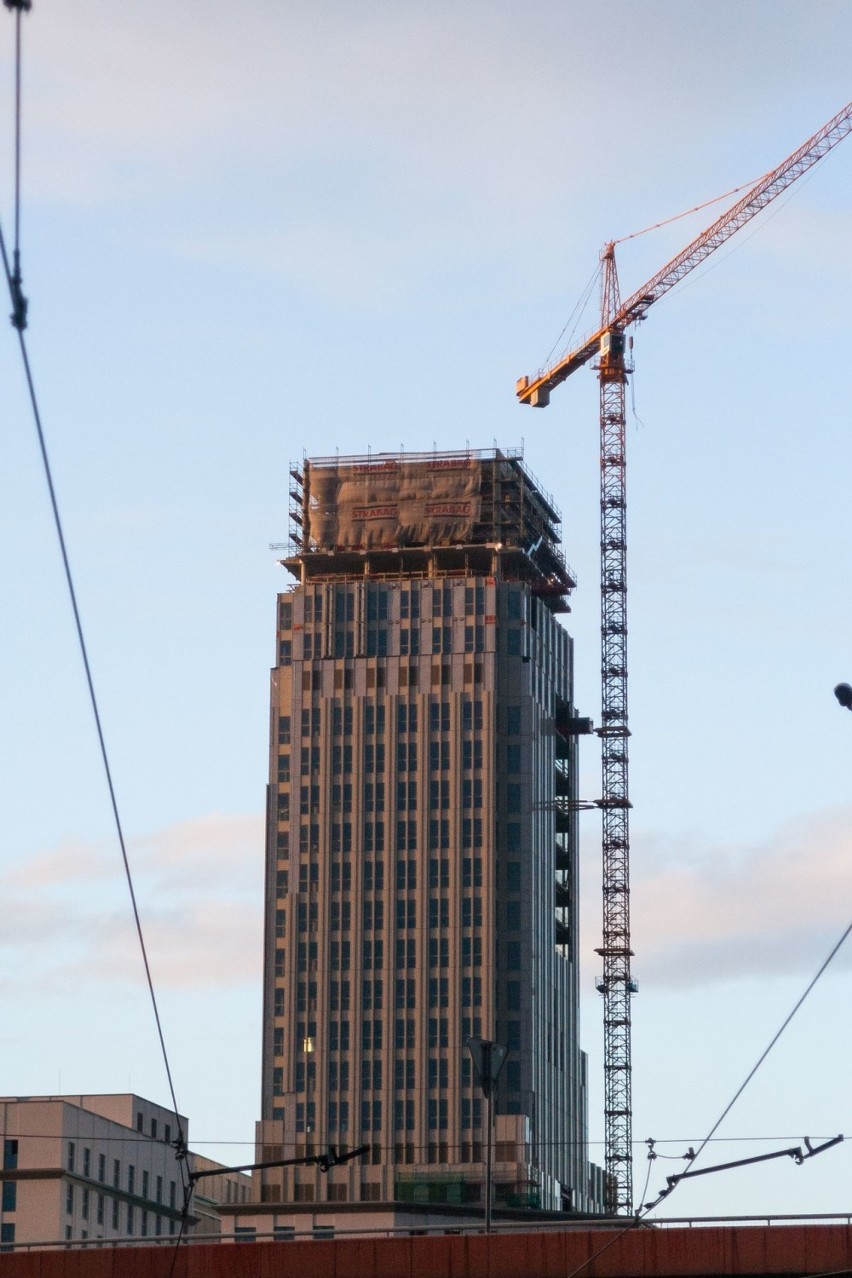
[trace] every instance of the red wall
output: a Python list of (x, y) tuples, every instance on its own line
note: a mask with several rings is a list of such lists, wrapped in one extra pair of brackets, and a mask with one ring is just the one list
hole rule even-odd
[(551, 1233), (352, 1239), (182, 1246), (173, 1271), (174, 1249), (166, 1246), (92, 1250), (48, 1251), (0, 1255), (0, 1278), (170, 1278), (250, 1278), (567, 1278), (593, 1254), (600, 1253), (583, 1272), (583, 1278), (689, 1278), (693, 1275), (802, 1275), (852, 1269), (852, 1225), (814, 1224), (810, 1225), (738, 1226), (657, 1229), (645, 1226), (619, 1235), (617, 1230), (575, 1230)]

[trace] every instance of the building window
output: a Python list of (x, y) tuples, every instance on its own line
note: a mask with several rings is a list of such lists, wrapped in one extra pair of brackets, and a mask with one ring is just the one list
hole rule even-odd
[(449, 987), (448, 978), (444, 977), (429, 977), (429, 1004), (430, 1008), (447, 1008), (449, 1004)]
[(0, 1206), (3, 1212), (15, 1213), (16, 1209), (17, 1185), (17, 1181), (4, 1181), (2, 1187), (2, 1198), (0, 1198)]
[(361, 1127), (362, 1131), (372, 1131), (376, 1132), (381, 1131), (382, 1123), (382, 1104), (381, 1100), (364, 1100), (361, 1104)]
[(397, 1050), (412, 1049), (415, 1047), (415, 1020), (412, 1018), (397, 1018), (395, 1024), (395, 1046)]
[(66, 1188), (66, 1214), (73, 1214), (74, 1210), (74, 1184), (68, 1184)]
[(429, 1048), (445, 1048), (449, 1046), (449, 1039), (448, 1018), (444, 1017), (439, 1018), (431, 1017), (429, 1020)]
[(462, 861), (462, 886), (466, 888), (482, 886), (482, 857), (464, 857)]
[(3, 1166), (4, 1170), (16, 1170), (18, 1165), (18, 1140), (14, 1139), (4, 1139), (3, 1152)]
[(463, 1098), (461, 1102), (461, 1126), (465, 1129), (472, 1129), (480, 1132), (482, 1124), (482, 1114), (481, 1101), (478, 1097), (472, 1101), (469, 1099)]
[(465, 896), (462, 900), (462, 927), (482, 927), (482, 900), (480, 896), (474, 896), (473, 898)]
[(75, 1143), (69, 1140), (67, 1154), (67, 1170), (73, 1172), (75, 1169)]
[(15, 1223), (7, 1222), (0, 1225), (0, 1251), (11, 1251), (14, 1249), (15, 1237)]
[[(442, 897), (438, 898), (432, 897), (429, 901), (429, 924), (430, 928), (449, 928), (449, 901), (447, 897)], [(469, 899), (462, 904), (470, 905)], [(465, 926), (470, 926), (469, 921)]]

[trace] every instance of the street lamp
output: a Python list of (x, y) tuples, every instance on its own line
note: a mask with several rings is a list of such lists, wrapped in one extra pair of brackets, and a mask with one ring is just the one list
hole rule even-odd
[(840, 683), (834, 689), (834, 694), (841, 706), (852, 711), (852, 686), (847, 683)]
[(507, 1054), (507, 1048), (501, 1044), (469, 1036), (466, 1041), (486, 1103), (486, 1124), (487, 1138), (486, 1142), (485, 1195), (485, 1233), (491, 1233), (491, 1222), (493, 1169), (493, 1089)]

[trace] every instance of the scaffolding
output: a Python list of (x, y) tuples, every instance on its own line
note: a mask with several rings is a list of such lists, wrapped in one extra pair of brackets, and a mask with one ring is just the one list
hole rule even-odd
[(567, 596), (577, 583), (559, 548), (560, 511), (523, 463), (521, 451), (496, 449), (464, 450), (312, 458), (290, 468), (290, 540), (284, 565), (300, 580), (332, 580), (355, 575), (386, 579), (398, 576), (489, 575), (528, 582), (531, 589), (554, 611), (568, 611)]

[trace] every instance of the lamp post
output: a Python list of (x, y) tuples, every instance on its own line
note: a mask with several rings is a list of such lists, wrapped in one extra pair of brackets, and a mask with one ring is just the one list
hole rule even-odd
[(834, 693), (841, 707), (852, 710), (852, 686), (847, 683), (840, 683), (834, 687)]
[(485, 1215), (485, 1233), (491, 1233), (492, 1190), (493, 1186), (493, 1090), (507, 1053), (507, 1048), (495, 1042), (476, 1038), (468, 1037), (466, 1041), (486, 1103)]

